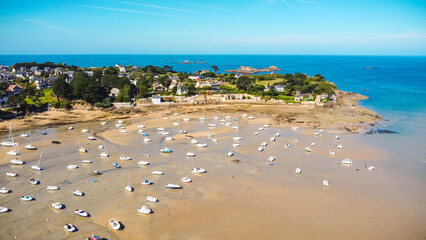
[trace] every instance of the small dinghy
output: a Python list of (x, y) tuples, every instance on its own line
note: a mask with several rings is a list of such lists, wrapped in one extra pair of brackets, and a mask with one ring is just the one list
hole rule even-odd
[(125, 122), (122, 120), (119, 120), (116, 122), (121, 124)]
[(262, 147), (258, 147), (258, 151), (260, 152), (264, 151), (264, 148)]
[(275, 142), (276, 140), (276, 138), (272, 137), (270, 139), (271, 142)]
[(137, 125), (138, 128), (145, 128), (147, 126), (143, 125)]
[(127, 161), (132, 159), (129, 157), (124, 156), (120, 156), (120, 160), (124, 160)]
[(138, 164), (141, 165), (150, 165), (150, 163), (146, 161), (139, 161)]
[(48, 133), (43, 131), (41, 134), (43, 135), (47, 135)]
[(38, 149), (34, 146), (30, 144), (26, 145), (25, 144), (25, 149), (30, 150), (36, 150)]
[(153, 141), (149, 138), (146, 138), (146, 136), (143, 140), (143, 142), (150, 142)]
[(81, 162), (85, 164), (89, 164), (93, 162), (90, 160), (82, 160)]
[(186, 134), (188, 132), (184, 130), (182, 130), (178, 131), (182, 134)]
[(14, 150), (10, 150), (5, 154), (15, 156), (19, 155), (19, 153)]
[(243, 115), (242, 113), (242, 117), (247, 117), (248, 115), (244, 113)]
[(158, 130), (156, 131), (165, 131), (165, 128), (161, 127), (156, 129)]
[(29, 182), (33, 185), (38, 185), (40, 182), (37, 180), (33, 178), (31, 178)]
[(68, 224), (64, 225), (64, 227), (65, 231), (69, 232), (73, 232), (77, 229), (71, 224)]
[(205, 121), (205, 118), (204, 117), (200, 117), (199, 120), (200, 121)]
[(329, 187), (330, 185), (328, 181), (329, 180), (323, 180), (323, 186), (325, 187)]
[(77, 165), (71, 164), (67, 166), (67, 169), (76, 169), (79, 167)]
[(300, 175), (302, 172), (303, 171), (299, 168), (296, 168), (295, 173), (295, 174)]
[(203, 143), (198, 143), (197, 146), (198, 148), (202, 148), (207, 147), (207, 144)]
[(148, 180), (146, 179), (140, 182), (142, 183), (140, 184), (145, 185), (151, 185), (152, 183)]
[(138, 132), (138, 133), (142, 133), (140, 134), (144, 133), (144, 130), (143, 129), (139, 129)]
[(209, 122), (208, 127), (213, 128), (214, 128), (218, 125), (211, 123), (210, 124)]
[(171, 134), (167, 131), (162, 131), (161, 134), (164, 135), (169, 135)]
[(129, 192), (133, 192), (134, 188), (130, 186), (125, 186), (125, 190)]
[(223, 125), (227, 126), (231, 126), (233, 124), (229, 122), (227, 122)]
[(183, 177), (182, 179), (181, 177), (181, 181), (187, 183), (189, 183), (193, 181), (191, 179), (187, 177)]
[(73, 130), (73, 128), (74, 127), (70, 126), (69, 125), (68, 130)]
[(108, 123), (104, 121), (105, 122), (101, 122), (101, 125), (106, 125)]
[(121, 228), (121, 224), (114, 218), (113, 218), (109, 220), (109, 223), (111, 227), (115, 230), (119, 230)]
[(120, 130), (120, 133), (128, 133), (128, 131), (124, 129)]
[(60, 189), (59, 188), (59, 187), (52, 185), (48, 186), (47, 185), (47, 190), (55, 191)]
[(173, 189), (180, 189), (183, 187), (181, 185), (173, 184), (168, 184), (167, 183), (166, 188)]
[(230, 151), (229, 151), (226, 156), (229, 157), (233, 156), (234, 154), (234, 152)]
[(317, 144), (313, 142), (312, 144), (311, 142), (311, 147), (313, 147)]
[(11, 162), (10, 163), (17, 165), (23, 165), (25, 162), (18, 159), (13, 159), (9, 161)]
[(82, 147), (80, 147), (79, 150), (80, 153), (85, 153), (88, 151)]
[(81, 131), (82, 133), (86, 133), (90, 131), (87, 129), (82, 129)]
[(164, 172), (158, 171), (152, 171), (152, 174), (155, 175), (164, 175)]
[(338, 145), (337, 148), (338, 149), (342, 149), (342, 145)]
[(192, 171), (190, 172), (195, 173), (206, 173), (206, 170), (202, 168), (194, 168), (190, 170)]
[(256, 118), (252, 116), (248, 116), (247, 119), (254, 119)]
[(173, 126), (180, 126), (180, 124), (176, 122), (175, 123), (174, 121)]
[(61, 144), (61, 142), (56, 140), (51, 141), (52, 144)]
[(29, 134), (24, 133), (19, 136), (23, 137), (29, 137)]
[(121, 168), (121, 166), (117, 163), (113, 163), (112, 165), (116, 168)]
[(3, 194), (7, 194), (11, 191), (5, 187), (3, 187), (0, 189), (0, 193)]
[(195, 139), (191, 139), (193, 140), (189, 141), (193, 144), (197, 144), (199, 142)]
[(284, 144), (284, 148), (288, 148), (287, 149), (291, 147), (291, 145), (290, 144), (286, 144), (285, 146)]
[(53, 208), (59, 210), (63, 208), (63, 204), (59, 203), (61, 202), (55, 202), (57, 203), (53, 203), (52, 206)]
[(212, 133), (208, 133), (207, 135), (208, 137), (212, 137), (214, 135)]
[(367, 168), (369, 170), (367, 171), (371, 171), (375, 169), (375, 167), (373, 166), (371, 166)]
[(264, 141), (261, 145), (262, 147), (266, 147), (267, 145), (266, 141), (265, 143)]
[(341, 161), (343, 165), (344, 164), (348, 164), (347, 165), (354, 163), (349, 159), (345, 159)]
[(99, 236), (91, 234), (93, 235), (91, 237), (87, 237), (86, 240), (101, 240), (101, 238)]
[(279, 136), (280, 138), (280, 133), (277, 132), (274, 136), (278, 138)]
[(322, 129), (320, 129), (319, 132), (320, 134), (324, 134), (322, 133), (326, 132)]
[(330, 150), (329, 153), (331, 156), (334, 156), (335, 154), (336, 153), (332, 150)]
[(26, 195), (27, 196), (22, 196), (20, 199), (23, 201), (31, 201), (34, 199), (30, 196)]
[(233, 141), (238, 141), (242, 140), (242, 137), (233, 137)]
[(170, 141), (175, 140), (173, 137), (166, 137), (165, 139), (166, 141)]
[(90, 140), (95, 140), (97, 139), (93, 136), (88, 136), (87, 139)]
[(99, 154), (101, 157), (109, 157), (109, 155), (105, 152), (103, 152)]
[(142, 207), (138, 208), (138, 212), (142, 213), (143, 214), (151, 214), (152, 212), (153, 211), (146, 206), (140, 206)]
[(275, 157), (271, 156), (267, 159), (268, 162), (272, 162), (275, 161)]
[(318, 132), (314, 132), (314, 136), (317, 136), (321, 134)]
[(163, 153), (172, 153), (173, 151), (167, 148), (163, 148), (165, 149), (161, 149), (160, 152)]
[(122, 125), (120, 124), (116, 124), (115, 126), (116, 128), (120, 128)]
[(261, 127), (257, 129), (260, 131), (263, 131), (264, 129), (265, 128)]
[(18, 173), (12, 172), (8, 172), (5, 174), (9, 177), (17, 177), (18, 175)]
[(97, 176), (98, 175), (102, 175), (102, 173), (100, 171), (96, 170), (92, 170), (91, 173), (92, 171), (92, 175)]
[(0, 213), (4, 213), (9, 211), (9, 209), (5, 207), (1, 207), (0, 205)]
[(211, 140), (216, 143), (219, 142), (217, 141), (219, 140), (215, 139), (212, 138)]
[(239, 147), (241, 145), (237, 143), (236, 144), (232, 144), (233, 147)]
[(189, 122), (191, 120), (188, 118), (184, 118), (183, 121), (185, 122)]
[(75, 211), (75, 215), (76, 214), (79, 216), (84, 217), (88, 217), (89, 215), (89, 213), (79, 209), (76, 209)]
[(77, 190), (73, 192), (73, 195), (78, 196), (82, 196), (85, 194), (82, 192)]
[(255, 132), (254, 135), (258, 135), (259, 133), (260, 132)]
[(335, 139), (335, 140), (339, 140), (340, 138), (340, 136), (336, 136)]
[(291, 127), (292, 130), (298, 130), (298, 127)]
[(189, 152), (185, 154), (187, 155), (185, 156), (190, 157), (194, 157), (197, 155), (195, 153)]
[(231, 116), (226, 116), (225, 119), (231, 119)]
[(147, 201), (155, 203), (156, 202), (158, 202), (158, 199), (152, 196), (148, 196), (146, 197)]
[(305, 151), (308, 152), (312, 152), (312, 149), (308, 147), (305, 147)]

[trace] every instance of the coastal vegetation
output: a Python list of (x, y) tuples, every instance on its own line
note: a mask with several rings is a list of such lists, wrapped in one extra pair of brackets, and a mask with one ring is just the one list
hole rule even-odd
[[(12, 83), (0, 85), (0, 94), (7, 95), (7, 88), (14, 84), (22, 89), (8, 96), (7, 104), (14, 106), (17, 112), (24, 113), (46, 110), (50, 107), (61, 108), (70, 108), (74, 103), (84, 101), (92, 108), (107, 108), (112, 106), (113, 102), (134, 102), (138, 99), (142, 99), (157, 95), (177, 96), (181, 95), (186, 96), (220, 94), (247, 94), (244, 99), (255, 96), (265, 100), (274, 99), (289, 102), (311, 101), (319, 94), (323, 95), (322, 101), (328, 101), (335, 93), (337, 87), (319, 74), (312, 77), (304, 73), (268, 74), (243, 74), (234, 72), (228, 73), (219, 73), (218, 66), (211, 66), (213, 71), (206, 70), (190, 73), (174, 71), (172, 66), (159, 67), (150, 65), (144, 67), (136, 66), (123, 66), (118, 64), (114, 67), (81, 68), (60, 63), (56, 64), (50, 62), (42, 63), (17, 63), (10, 68), (11, 72), (16, 73)], [(307, 95), (297, 99), (297, 95), (303, 95)], [(41, 85), (42, 80), (45, 84)]]

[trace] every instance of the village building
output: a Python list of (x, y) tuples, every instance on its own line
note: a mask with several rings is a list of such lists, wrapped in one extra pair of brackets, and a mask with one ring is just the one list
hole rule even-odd
[(109, 96), (113, 98), (117, 98), (116, 97), (119, 93), (120, 90), (117, 88), (112, 88), (110, 91)]
[(22, 92), (24, 88), (22, 86), (16, 85), (10, 85), (6, 90), (6, 91), (8, 94), (9, 95), (14, 95), (18, 94)]
[(120, 64), (116, 64), (115, 67), (119, 68), (119, 71), (122, 72), (126, 72), (126, 66)]
[(151, 99), (152, 99), (152, 103), (155, 104), (161, 104), (161, 102), (165, 102), (164, 101), (161, 96), (157, 95), (153, 95)]
[(285, 90), (285, 85), (276, 85), (275, 87), (274, 85), (274, 90), (278, 92), (284, 92)]

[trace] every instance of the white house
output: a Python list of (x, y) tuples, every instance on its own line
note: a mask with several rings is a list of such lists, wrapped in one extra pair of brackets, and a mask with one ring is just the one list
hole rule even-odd
[(155, 104), (162, 104), (160, 103), (164, 101), (163, 100), (161, 96), (157, 95), (153, 95), (152, 98), (152, 103)]
[(90, 77), (92, 77), (94, 74), (94, 72), (92, 71), (85, 71), (86, 74)]
[(275, 91), (280, 92), (284, 92), (285, 90), (285, 85), (276, 85), (275, 87), (274, 85)]
[(114, 98), (118, 95), (120, 90), (117, 88), (112, 88), (109, 95)]
[(120, 64), (116, 64), (115, 67), (118, 67), (120, 72), (126, 72), (126, 66)]

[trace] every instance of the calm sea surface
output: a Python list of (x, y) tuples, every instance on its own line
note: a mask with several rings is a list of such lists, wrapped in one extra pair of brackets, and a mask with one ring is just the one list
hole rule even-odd
[[(322, 74), (328, 80), (335, 83), (339, 89), (360, 93), (370, 98), (360, 103), (364, 106), (375, 111), (390, 121), (382, 123), (381, 128), (397, 131), (399, 134), (385, 135), (374, 135), (370, 137), (372, 142), (396, 153), (405, 155), (408, 162), (415, 165), (422, 172), (426, 166), (426, 142), (425, 138), (426, 134), (426, 57), (376, 56), (298, 56), (276, 55), (0, 55), (0, 64), (10, 65), (19, 62), (64, 62), (70, 65), (76, 65), (82, 67), (92, 67), (111, 66), (119, 63), (125, 65), (154, 65), (158, 66), (171, 65), (178, 71), (191, 72), (204, 69), (211, 69), (212, 64), (218, 66), (220, 72), (230, 69), (235, 69), (241, 66), (262, 67), (276, 66), (283, 69), (283, 73), (303, 72), (309, 75)], [(205, 64), (181, 64), (177, 63), (185, 60), (202, 62)], [(365, 69), (365, 67), (372, 67), (378, 69)]]

